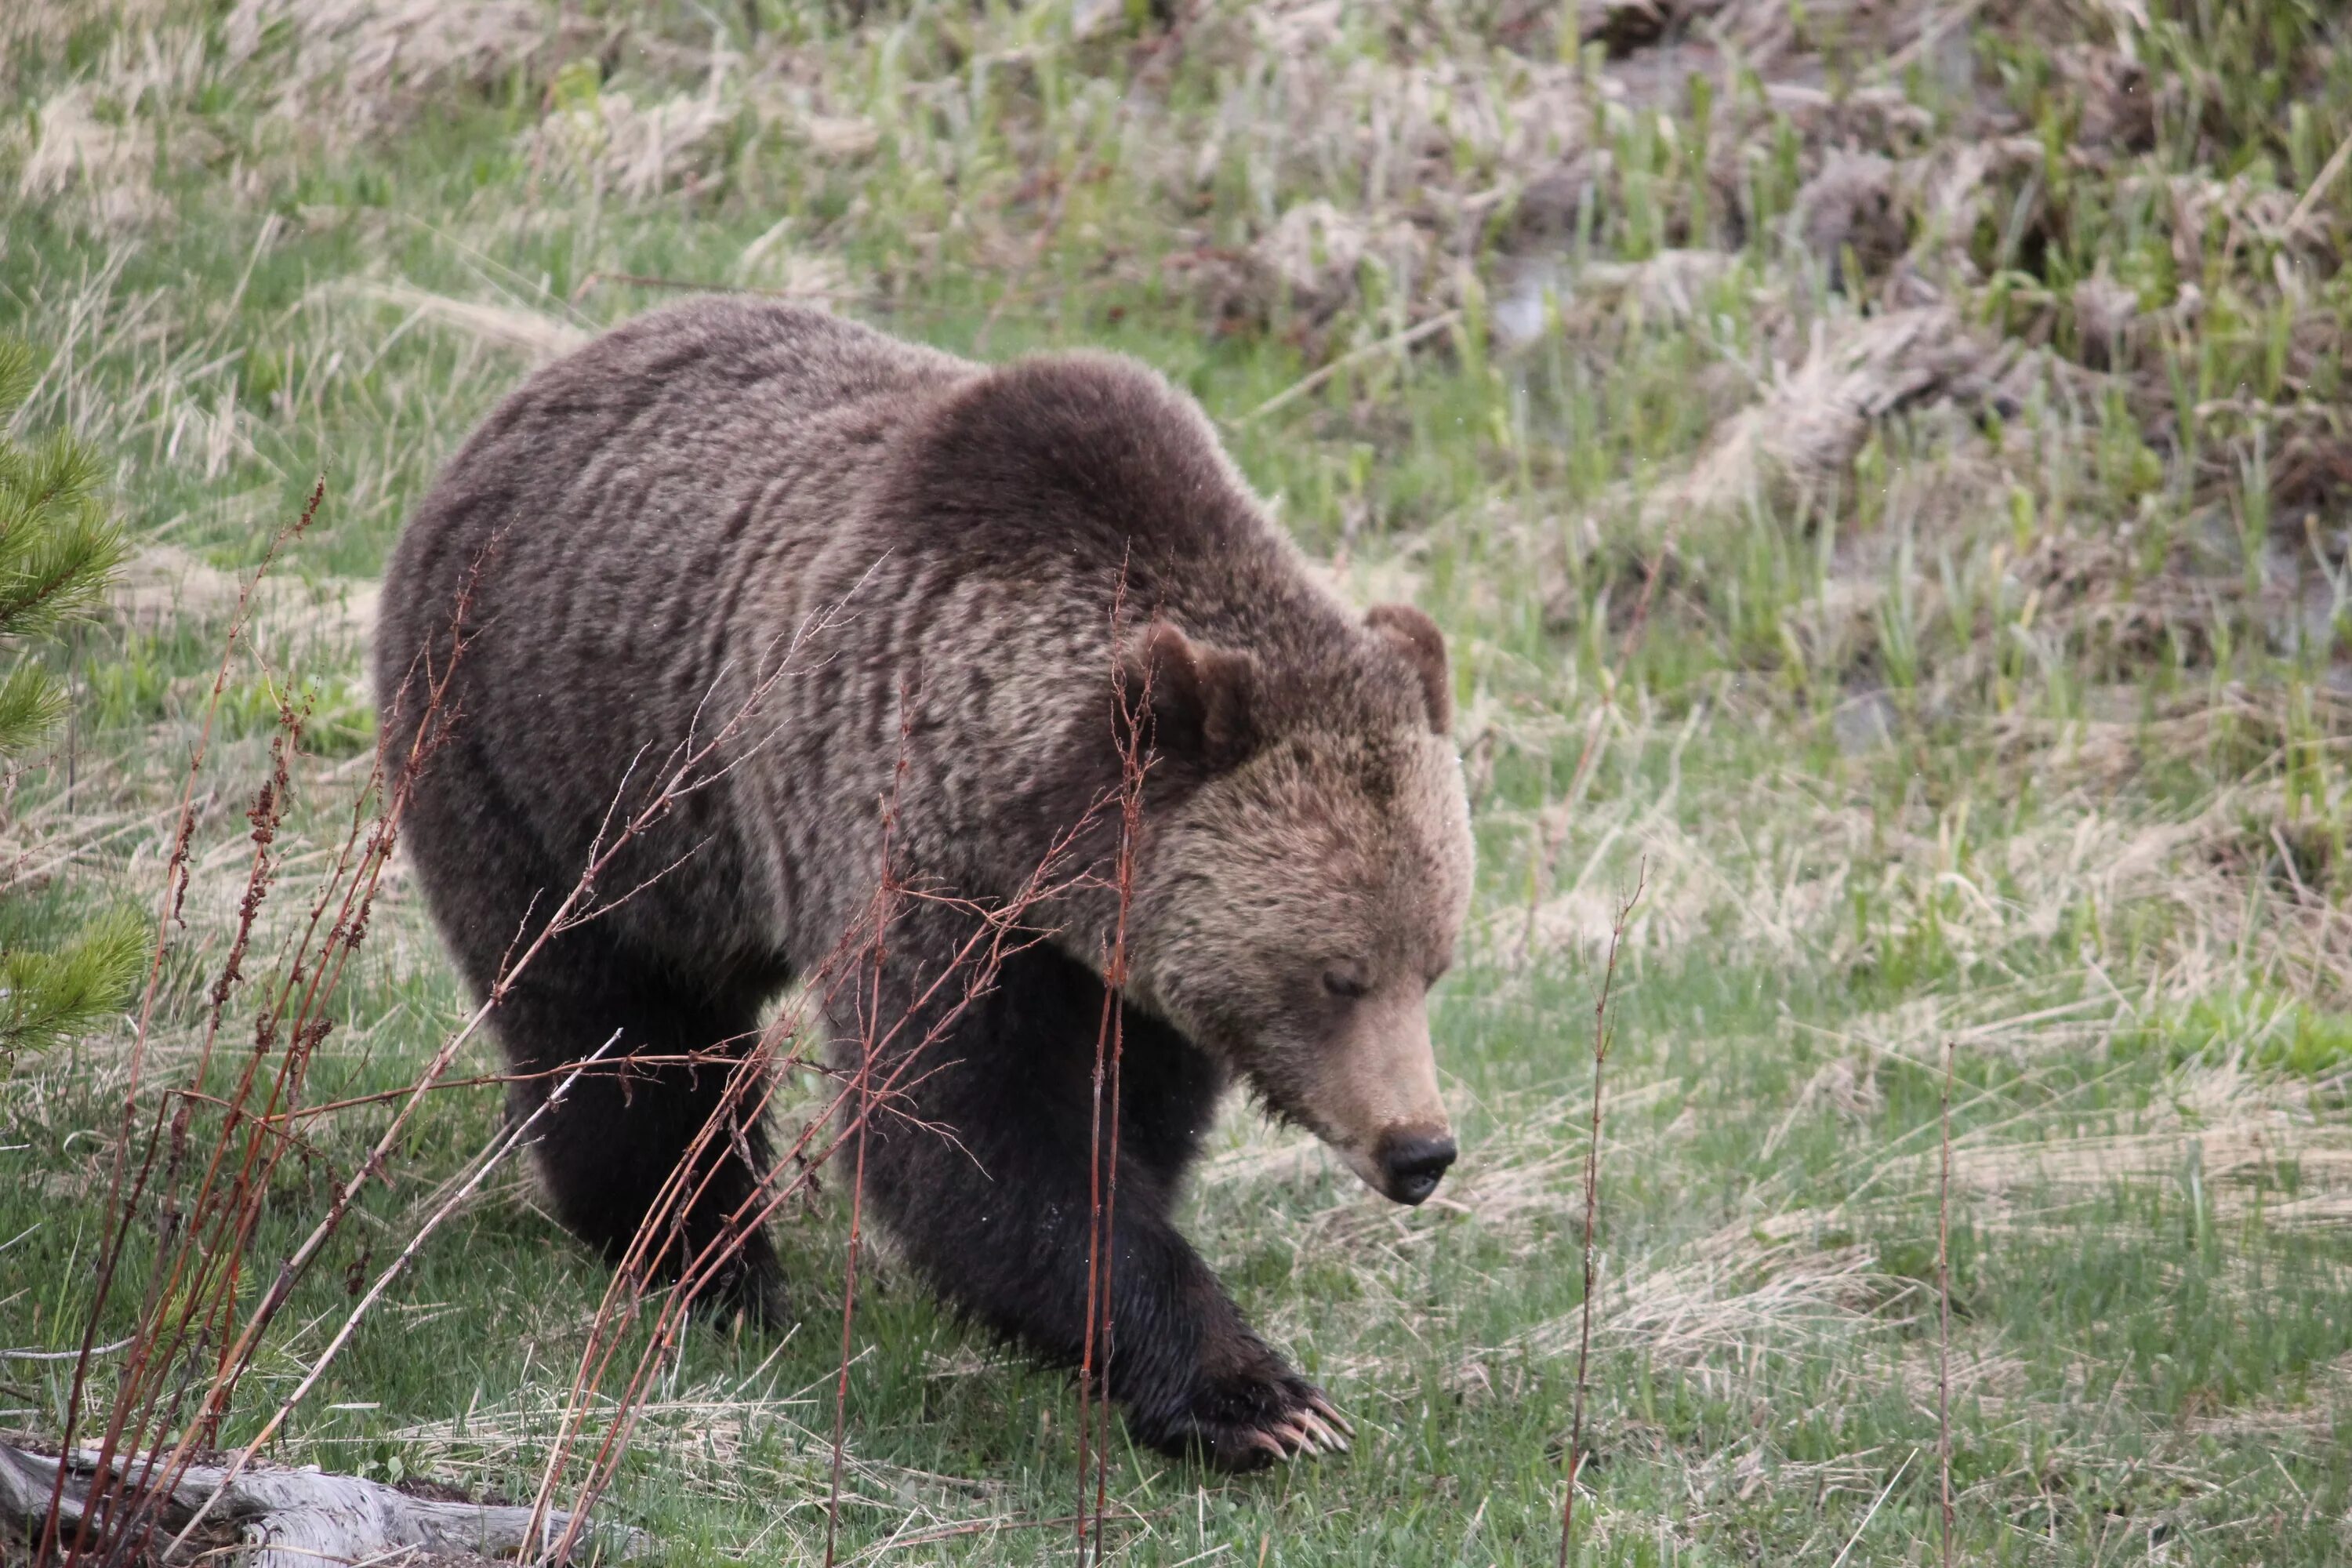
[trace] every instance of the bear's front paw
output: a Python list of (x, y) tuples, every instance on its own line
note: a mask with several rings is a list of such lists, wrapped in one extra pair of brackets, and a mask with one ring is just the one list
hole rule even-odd
[(1184, 1413), (1156, 1446), (1175, 1453), (1196, 1453), (1220, 1469), (1251, 1471), (1305, 1455), (1345, 1451), (1354, 1432), (1352, 1426), (1315, 1385), (1278, 1367), (1265, 1372), (1202, 1378)]

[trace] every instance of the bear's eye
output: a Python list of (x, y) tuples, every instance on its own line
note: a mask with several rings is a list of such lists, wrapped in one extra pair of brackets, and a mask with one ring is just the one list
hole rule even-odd
[(1332, 995), (1345, 999), (1359, 999), (1369, 994), (1370, 986), (1358, 972), (1346, 967), (1334, 967), (1325, 971), (1322, 979), (1325, 989)]

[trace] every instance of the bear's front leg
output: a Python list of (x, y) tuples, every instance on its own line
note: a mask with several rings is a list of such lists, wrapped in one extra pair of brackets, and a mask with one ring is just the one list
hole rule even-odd
[[(1011, 957), (988, 990), (949, 1024), (909, 1019), (898, 1041), (930, 1040), (909, 1063), (900, 1044), (877, 1052), (872, 1082), (898, 1074), (900, 1090), (868, 1121), (867, 1192), (912, 1260), (957, 1309), (1058, 1364), (1079, 1366), (1085, 1352), (1092, 1218), (1093, 1067), (1104, 989), (1091, 971), (1041, 945)], [(1194, 1451), (1223, 1468), (1249, 1469), (1306, 1452), (1345, 1448), (1350, 1428), (1329, 1402), (1257, 1336), (1169, 1217), (1183, 1167), (1208, 1124), (1220, 1080), (1188, 1041), (1131, 1010), (1125, 1015), (1118, 1176), (1109, 1275), (1109, 1345), (1095, 1354), (1137, 1440), (1176, 1456)], [(886, 978), (882, 990), (912, 999), (928, 981), (911, 963), (902, 984)], [(845, 1067), (855, 1067), (856, 1030), (834, 1025)], [(894, 954), (939, 947), (894, 932)], [(961, 994), (928, 1009), (941, 1016)]]
[[(1315, 1385), (1301, 1377), (1251, 1330), (1202, 1261), (1161, 1215), (1152, 1214), (1130, 1231), (1125, 1215), (1119, 1215), (1118, 1256), (1111, 1280), (1112, 1327), (1108, 1384), (1137, 1440), (1173, 1455), (1196, 1452), (1220, 1467), (1242, 1471), (1308, 1452), (1344, 1450), (1353, 1428)], [(1083, 1258), (1087, 1230), (1082, 1224), (1076, 1240)]]

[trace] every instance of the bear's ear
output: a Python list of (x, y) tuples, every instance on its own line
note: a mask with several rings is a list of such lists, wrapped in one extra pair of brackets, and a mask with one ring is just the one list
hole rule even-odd
[(1122, 730), (1130, 720), (1143, 729), (1142, 741), (1169, 761), (1213, 774), (1239, 764), (1255, 746), (1251, 708), (1256, 664), (1249, 654), (1199, 643), (1168, 622), (1154, 622), (1124, 651), (1119, 663), (1119, 712)]
[(1441, 736), (1450, 733), (1453, 721), (1451, 681), (1444, 637), (1436, 623), (1425, 613), (1410, 605), (1390, 604), (1374, 606), (1366, 614), (1367, 624), (1403, 653), (1412, 663), (1420, 680), (1432, 731)]

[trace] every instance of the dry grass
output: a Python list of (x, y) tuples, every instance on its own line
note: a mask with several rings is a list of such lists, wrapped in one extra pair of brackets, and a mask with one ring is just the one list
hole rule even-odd
[(397, 310), (403, 314), (395, 337), (423, 322), (444, 327), (481, 343), (510, 349), (530, 364), (544, 363), (583, 345), (593, 335), (579, 323), (556, 313), (507, 302), (459, 300), (402, 283), (368, 285), (360, 294), (367, 302)]
[(1801, 364), (1768, 389), (1760, 401), (1727, 422), (1685, 473), (1656, 488), (1644, 501), (1645, 515), (1653, 526), (1759, 505), (1776, 512), (1803, 511), (1850, 482), (1853, 465), (1873, 431), (1891, 416), (1933, 398), (1990, 396), (2006, 348), (1971, 336), (1949, 307), (1932, 304), (1839, 323), (1821, 322)]
[(488, 0), (454, 6), (435, 0), (237, 0), (221, 34), (230, 63), (241, 64), (268, 53), (272, 68), (271, 112), (307, 125), (330, 124), (339, 132), (395, 131), (442, 94), (464, 88), (490, 91), (509, 83), (520, 70), (544, 70), (595, 40), (595, 31), (532, 0)]

